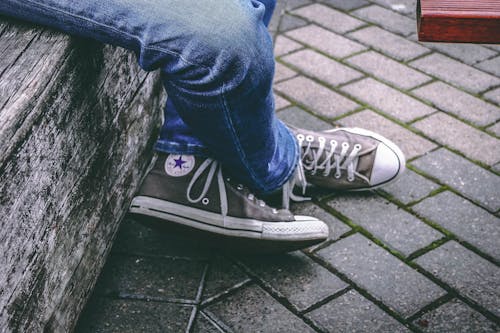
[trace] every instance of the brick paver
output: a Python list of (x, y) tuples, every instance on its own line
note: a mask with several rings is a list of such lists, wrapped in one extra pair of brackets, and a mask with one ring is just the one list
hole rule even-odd
[(445, 149), (439, 149), (411, 163), (418, 169), (431, 176), (461, 193), (466, 197), (478, 203), (482, 206), (491, 211), (496, 212), (500, 207), (500, 178), (494, 174), (484, 169), (460, 156)]
[(425, 332), (474, 332), (493, 333), (498, 332), (499, 327), (478, 312), (474, 310), (459, 300), (455, 299), (426, 314), (415, 321), (416, 325)]
[(500, 291), (499, 287), (500, 275), (500, 268), (492, 263), (463, 247), (455, 241), (451, 241), (417, 259), (416, 263), (441, 280), (445, 282), (465, 296), (496, 315), (500, 315)]
[(286, 35), (311, 47), (336, 58), (342, 58), (361, 51), (367, 49), (367, 47), (349, 39), (337, 34), (315, 25), (311, 25), (290, 31)]
[(420, 85), (431, 80), (430, 77), (409, 67), (389, 58), (374, 51), (370, 51), (356, 55), (347, 59), (347, 62), (356, 67), (379, 79), (381, 79), (402, 89), (410, 89)]
[[(314, 112), (326, 117), (331, 118), (336, 117), (350, 111), (357, 109), (359, 105), (355, 102), (309, 79), (301, 76), (280, 83), (275, 86), (276, 90), (287, 96), (310, 109)], [(336, 103), (331, 103), (332, 99), (336, 101)], [(303, 89), (304, 86), (310, 87), (307, 89)]]
[[(443, 113), (438, 113), (432, 115), (417, 122), (411, 125), (423, 132), (429, 137), (449, 147), (459, 151), (471, 159), (479, 161), (489, 165), (493, 165), (500, 160), (500, 140), (474, 128), (450, 116)], [(483, 150), (478, 147), (488, 146), (488, 150)]]
[(403, 127), (372, 111), (367, 110), (346, 117), (338, 120), (338, 122), (344, 126), (351, 127), (362, 127), (382, 134), (394, 142), (400, 147), (407, 158), (410, 159), (424, 154), (437, 147), (435, 144)]
[(291, 254), (257, 255), (241, 254), (189, 232), (175, 229), (167, 222), (160, 223), (129, 215), (123, 222), (107, 263), (75, 332), (317, 332), (498, 332), (500, 319), (500, 245), (499, 241), (500, 209), (500, 75), (499, 71), (500, 47), (495, 45), (418, 43), (415, 19), (416, 0), (278, 0), (275, 15), (270, 25), (277, 60), (274, 86), (277, 117), (293, 125), (324, 131), (338, 125), (366, 128), (384, 135), (401, 147), (408, 161), (406, 173), (396, 182), (372, 192), (351, 194), (307, 189), (312, 201), (292, 204), (291, 209), (295, 215), (310, 215), (324, 220), (330, 228), (330, 236), (324, 243)]
[(375, 5), (364, 7), (351, 13), (358, 17), (368, 21), (376, 24), (390, 31), (407, 36), (415, 32), (415, 21), (392, 10), (386, 9), (382, 7)]
[(356, 31), (347, 35), (349, 37), (371, 47), (396, 59), (406, 61), (415, 58), (431, 51), (427, 48), (398, 35), (397, 35), (378, 27), (371, 26), (366, 28)]
[(453, 233), (462, 240), (466, 241), (491, 256), (500, 261), (500, 248), (497, 243), (500, 238), (500, 219), (468, 201), (451, 192), (447, 191), (427, 199), (412, 207), (419, 215), (438, 224), (447, 230)]
[(328, 205), (343, 214), (353, 223), (361, 226), (372, 234), (376, 238), (380, 240), (391, 248), (396, 250), (407, 256), (418, 250), (443, 237), (443, 235), (430, 227), (412, 215), (402, 210), (397, 206), (389, 202), (378, 196), (372, 195), (356, 194), (358, 195), (345, 195), (328, 201)]
[(355, 70), (316, 52), (311, 50), (302, 50), (286, 56), (282, 58), (283, 61), (297, 68), (303, 73), (316, 78), (332, 86), (337, 86), (354, 80), (363, 77), (363, 74)]
[(379, 110), (393, 117), (405, 122), (411, 121), (436, 111), (435, 109), (389, 86), (379, 82), (371, 78), (367, 78), (340, 88), (345, 92)]
[(352, 290), (319, 308), (305, 315), (315, 322), (326, 331), (331, 332), (362, 332), (366, 333), (377, 332), (410, 332), (410, 330), (378, 308), (378, 307), (355, 291)]
[(344, 33), (355, 29), (366, 24), (362, 21), (354, 18), (339, 11), (323, 5), (321, 4), (314, 4), (293, 11), (293, 14), (298, 15), (333, 31), (340, 33)]
[(421, 58), (410, 63), (410, 65), (425, 72), (430, 75), (436, 76), (446, 82), (462, 87), (471, 92), (478, 93), (500, 84), (500, 78), (496, 77), (492, 75), (478, 70), (472, 67), (450, 58), (439, 54), (434, 53), (425, 57)]
[(361, 235), (357, 234), (343, 239), (324, 249), (320, 250), (318, 254), (334, 267), (372, 295), (405, 317), (410, 316), (426, 305), (445, 294), (445, 291), (419, 273), (407, 266), (398, 259)]
[(494, 122), (500, 118), (500, 108), (490, 103), (488, 103), (470, 94), (466, 93), (447, 84), (437, 81), (419, 88), (412, 91), (415, 95), (432, 103), (441, 110), (455, 115), (463, 119), (471, 122), (479, 126), (484, 126)]

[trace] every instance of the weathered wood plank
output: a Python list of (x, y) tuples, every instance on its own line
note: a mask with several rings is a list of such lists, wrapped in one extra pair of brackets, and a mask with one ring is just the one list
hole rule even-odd
[(500, 43), (500, 0), (418, 0), (417, 10), (418, 28), (418, 37), (420, 41), (437, 42), (457, 42), (480, 43)]
[(2, 19), (0, 25), (0, 158), (0, 283), (0, 331), (15, 332), (67, 331), (71, 330), (103, 264), (120, 221), (151, 157), (151, 149), (159, 124), (163, 97), (158, 75), (145, 73), (137, 67), (134, 55), (121, 49), (70, 37), (48, 30)]

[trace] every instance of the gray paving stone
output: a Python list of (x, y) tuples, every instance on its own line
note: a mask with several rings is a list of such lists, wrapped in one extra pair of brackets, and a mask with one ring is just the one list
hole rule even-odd
[(496, 212), (500, 207), (500, 177), (468, 161), (462, 157), (442, 148), (426, 155), (412, 162), (412, 165), (429, 175), (438, 179), (445, 184), (455, 189), (466, 197), (476, 202), (490, 211)]
[(212, 297), (225, 291), (230, 288), (247, 280), (248, 276), (242, 272), (240, 268), (239, 268), (228, 259), (223, 257), (217, 256), (210, 263), (209, 269), (207, 273), (205, 284), (202, 297), (203, 300)]
[(407, 328), (379, 308), (354, 290), (350, 291), (307, 314), (306, 316), (322, 327), (323, 331), (334, 332), (356, 332), (360, 333), (385, 332), (410, 332)]
[(302, 45), (282, 35), (279, 35), (276, 39), (274, 48), (275, 56), (281, 56), (283, 55), (299, 49), (303, 47)]
[(395, 85), (400, 88), (405, 89), (410, 89), (431, 80), (430, 77), (415, 70), (409, 67), (373, 51), (362, 53), (347, 59), (346, 61), (377, 78), (388, 82)]
[(293, 252), (295, 253), (262, 257), (248, 257), (243, 259), (244, 264), (259, 276), (263, 280), (270, 284), (274, 289), (278, 291), (300, 311), (304, 310), (324, 299), (348, 287), (348, 284), (344, 282), (336, 276), (300, 252)]
[(397, 90), (375, 80), (371, 78), (367, 78), (347, 85), (341, 88), (341, 90), (359, 99), (373, 107), (391, 116), (406, 122), (408, 122), (436, 111), (435, 109)]
[(478, 312), (469, 307), (464, 303), (457, 299), (453, 299), (453, 300), (445, 304), (415, 320), (414, 324), (419, 327), (425, 332), (448, 333), (456, 333), (481, 332), (485, 333), (489, 332), (493, 333), (498, 332), (499, 327)]
[(485, 73), (451, 58), (447, 57), (443, 55), (434, 53), (414, 61), (410, 63), (410, 65), (423, 71), (430, 75), (433, 75), (446, 82), (454, 84), (464, 88), (469, 91), (476, 93), (486, 90), (491, 87), (500, 84), (500, 79), (492, 75)]
[(488, 131), (500, 137), (500, 122), (497, 123), (487, 128)]
[(484, 97), (500, 106), (500, 88), (496, 88), (484, 94)]
[(282, 97), (278, 96), (280, 95), (275, 95), (275, 109), (278, 110), (285, 108), (285, 107), (289, 107), (291, 104), (290, 102)]
[(349, 11), (353, 9), (355, 9), (368, 4), (368, 3), (370, 3), (365, 0), (351, 0), (347, 1), (343, 0), (321, 0), (319, 1), (323, 3), (342, 10), (345, 11)]
[(137, 295), (145, 297), (182, 299), (194, 300), (196, 296), (201, 279), (205, 264), (201, 262), (179, 259), (157, 258), (133, 256), (111, 255), (96, 286), (97, 294), (102, 295), (116, 294)]
[(357, 234), (343, 239), (321, 250), (317, 253), (362, 288), (380, 301), (405, 317), (412, 315), (420, 309), (445, 294), (443, 290), (421, 274), (411, 268), (392, 255), (361, 235)]
[(342, 235), (350, 231), (351, 229), (350, 227), (343, 223), (335, 217), (324, 210), (320, 207), (310, 202), (303, 203), (296, 203), (291, 206), (291, 211), (296, 215), (301, 215), (312, 216), (317, 218), (325, 222), (329, 227), (330, 233), (328, 239), (331, 240), (335, 240), (339, 239)]
[(500, 269), (492, 263), (463, 247), (455, 241), (451, 241), (418, 258), (415, 262), (427, 271), (455, 289), (462, 295), (473, 300), (496, 315), (500, 316)]
[(336, 117), (350, 111), (355, 110), (358, 106), (358, 104), (351, 100), (305, 77), (301, 76), (276, 84), (275, 89), (281, 93), (302, 104), (309, 108), (314, 112), (325, 117), (331, 118)]
[(342, 34), (348, 31), (350, 31), (366, 24), (365, 23), (348, 15), (324, 5), (320, 4), (312, 4), (312, 5), (300, 8), (293, 11), (293, 14), (298, 15), (331, 30)]
[(293, 70), (282, 64), (278, 62), (276, 62), (275, 67), (275, 71), (274, 82), (278, 82), (292, 77), (298, 74)]
[(301, 18), (295, 16), (287, 15), (283, 15), (279, 26), (279, 30), (280, 32), (284, 32), (290, 30), (305, 26), (308, 24), (307, 21)]
[(499, 243), (500, 235), (500, 219), (453, 193), (447, 191), (427, 199), (412, 207), (419, 215), (438, 224), (451, 232), (461, 239), (469, 243), (500, 261), (500, 247)]
[(455, 43), (421, 43), (429, 48), (434, 49), (451, 57), (459, 60), (469, 65), (474, 64), (494, 56), (496, 52), (483, 46), (477, 44)]
[(336, 86), (364, 76), (361, 73), (353, 69), (331, 59), (321, 54), (311, 50), (303, 50), (288, 55), (282, 58), (283, 61), (298, 68), (299, 70), (308, 75), (316, 78), (329, 84), (329, 85)]
[(404, 204), (407, 204), (423, 198), (433, 191), (441, 187), (435, 183), (416, 173), (410, 170), (406, 170), (402, 177), (395, 182), (391, 184), (384, 186), (382, 189)]
[[(421, 120), (411, 125), (424, 133), (429, 137), (444, 145), (446, 145), (461, 152), (466, 156), (474, 160), (480, 161), (488, 165), (492, 165), (500, 161), (500, 140), (491, 136), (468, 125), (444, 113), (439, 112)], [(480, 149), (483, 147), (489, 147), (486, 149)]]
[(140, 223), (142, 221), (137, 217), (127, 216), (122, 222), (112, 249), (112, 253), (143, 254), (147, 254), (189, 258), (198, 259), (206, 259), (210, 254), (206, 247), (198, 241), (175, 233), (171, 233), (148, 227)]
[(323, 52), (335, 58), (342, 58), (361, 51), (367, 49), (367, 47), (316, 25), (310, 25), (305, 27), (293, 30), (288, 32), (286, 35), (299, 41)]
[(384, 30), (378, 27), (371, 26), (363, 29), (358, 30), (347, 35), (347, 37), (355, 39), (366, 45), (368, 45), (384, 54), (388, 55), (399, 60), (406, 61), (427, 53), (429, 50), (422, 46), (390, 32)]
[(236, 332), (281, 332), (285, 333), (294, 332), (315, 332), (297, 317), (287, 310), (284, 306), (279, 303), (257, 286), (253, 285), (243, 289), (223, 300), (207, 307), (206, 311), (208, 311), (224, 322), (228, 327)]
[(293, 9), (310, 4), (314, 1), (312, 0), (286, 0), (286, 9), (290, 10)]
[(295, 126), (309, 129), (314, 130), (324, 130), (331, 129), (332, 125), (308, 113), (302, 109), (295, 106), (293, 106), (280, 111), (277, 114), (278, 118), (287, 123)]
[(420, 220), (386, 200), (378, 196), (371, 194), (350, 194), (336, 197), (328, 202), (328, 205), (346, 216), (354, 223), (362, 227), (368, 231), (375, 237), (391, 248), (394, 249), (407, 256), (437, 240), (445, 237), (441, 233), (430, 227)]
[(106, 298), (97, 298), (90, 301), (80, 319), (77, 327), (75, 331), (81, 333), (105, 333), (118, 332), (125, 333), (148, 332), (185, 332), (187, 327), (192, 310), (192, 306), (184, 306), (176, 304), (166, 303), (123, 300), (117, 300)]
[(361, 127), (379, 133), (396, 143), (401, 148), (407, 159), (410, 159), (423, 154), (437, 147), (435, 144), (383, 117), (370, 110), (365, 110), (338, 120), (339, 123), (347, 127)]
[(375, 5), (370, 6), (361, 8), (351, 13), (358, 17), (376, 24), (382, 27), (387, 30), (406, 36), (416, 32), (416, 21), (406, 16), (401, 15), (394, 11)]
[(446, 112), (456, 115), (461, 118), (469, 121), (480, 126), (484, 126), (493, 122), (500, 118), (500, 108), (442, 82), (434, 82), (413, 91), (411, 92), (422, 98), (431, 102), (437, 107)]
[(486, 60), (478, 64), (477, 63), (477, 67), (498, 77), (500, 77), (500, 55), (496, 57), (488, 60)]
[(223, 333), (223, 331), (219, 330), (207, 317), (203, 312), (204, 311), (200, 311), (197, 315), (197, 318), (194, 324), (192, 331), (194, 333)]
[(499, 52), (500, 52), (500, 45), (496, 44), (486, 44), (482, 45), (484, 46), (491, 49), (496, 51)]
[(370, 0), (373, 2), (390, 9), (404, 14), (411, 14), (415, 15), (416, 10), (416, 6), (417, 0)]

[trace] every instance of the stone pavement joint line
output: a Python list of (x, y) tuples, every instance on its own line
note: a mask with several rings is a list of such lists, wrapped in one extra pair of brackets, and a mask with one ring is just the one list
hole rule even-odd
[(151, 221), (128, 215), (123, 222), (110, 255), (89, 302), (77, 325), (76, 332), (318, 332), (500, 332), (500, 77), (500, 46), (490, 45), (419, 43), (416, 39), (415, 0), (278, 0), (276, 11), (270, 26), (277, 60), (274, 88), (278, 118), (291, 124), (316, 130), (326, 130), (338, 125), (367, 128), (388, 137), (401, 147), (407, 158), (407, 171), (399, 181), (373, 192), (352, 194), (311, 191), (312, 201), (291, 205), (295, 214), (316, 216), (329, 224), (330, 236), (326, 242), (302, 251), (277, 255), (248, 255), (215, 249), (214, 244), (174, 229), (167, 222), (150, 229)]

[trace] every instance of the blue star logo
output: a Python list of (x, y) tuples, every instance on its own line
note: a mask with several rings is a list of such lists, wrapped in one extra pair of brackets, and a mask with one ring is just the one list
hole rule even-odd
[(186, 163), (188, 161), (184, 161), (180, 155), (178, 159), (174, 159), (175, 163), (175, 164), (174, 168), (179, 167), (177, 168), (182, 169), (182, 165)]

